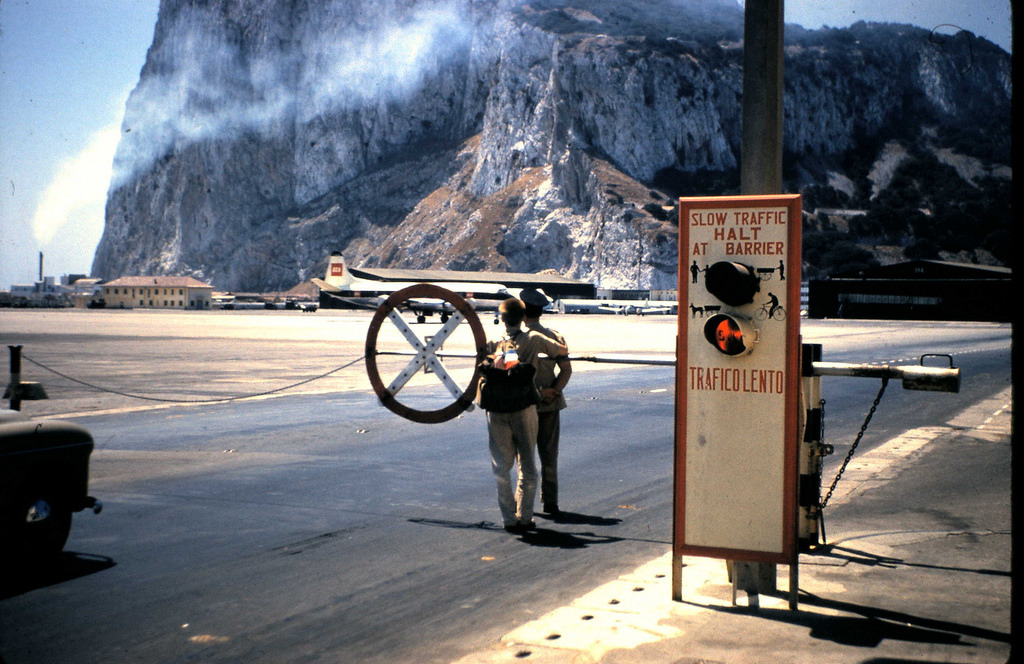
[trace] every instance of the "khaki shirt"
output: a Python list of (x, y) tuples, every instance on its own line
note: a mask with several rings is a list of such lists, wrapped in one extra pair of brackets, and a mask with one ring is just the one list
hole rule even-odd
[[(556, 360), (565, 359), (564, 356), (550, 356), (541, 358), (536, 368), (535, 382), (539, 389), (548, 388), (554, 385), (556, 378), (555, 370), (557, 366)], [(563, 346), (567, 346), (564, 337), (556, 331), (544, 326), (537, 320), (526, 324), (529, 331), (538, 333), (548, 338), (556, 341)], [(539, 412), (545, 412), (564, 409), (567, 405), (563, 395), (559, 394), (557, 398), (550, 403), (542, 403), (537, 406)]]
[[(511, 340), (515, 346), (519, 357), (519, 361), (533, 365), (538, 372), (541, 370), (540, 364), (542, 360), (542, 355), (546, 355), (552, 360), (559, 355), (563, 346), (553, 338), (531, 330), (523, 330), (519, 328), (506, 329), (506, 338)], [(488, 341), (488, 355), (496, 352), (503, 339)]]

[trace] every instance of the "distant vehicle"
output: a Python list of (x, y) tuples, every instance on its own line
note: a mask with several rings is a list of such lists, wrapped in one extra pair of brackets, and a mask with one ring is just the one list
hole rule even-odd
[(85, 428), (69, 422), (34, 420), (15, 410), (0, 411), (0, 559), (33, 562), (53, 557), (62, 551), (70, 531), (73, 512), (91, 509), (98, 514), (103, 504), (88, 495), (89, 459), (94, 447), (93, 437)]
[(230, 294), (212, 294), (211, 301), (212, 307), (216, 309), (224, 309), (226, 308), (231, 309), (226, 305), (233, 305), (235, 301), (234, 295)]
[(221, 306), (222, 310), (259, 310), (274, 309), (273, 305), (271, 304), (260, 301), (239, 301), (235, 301), (226, 303)]
[[(358, 278), (349, 271), (341, 252), (332, 252), (324, 279), (311, 280), (320, 288), (322, 293), (336, 302), (340, 308), (357, 308), (376, 309), (394, 292), (419, 283), (432, 283), (463, 296), (476, 311), (496, 311), (500, 302), (514, 296), (503, 284), (487, 282), (451, 282), (426, 279), (414, 282), (410, 281), (395, 282)], [(399, 309), (415, 312), (418, 322), (424, 322), (426, 317), (435, 313), (440, 314), (443, 323), (455, 310), (450, 304), (442, 300), (424, 298), (406, 301)]]
[(298, 310), (304, 312), (315, 312), (319, 306), (316, 303), (292, 300), (286, 300), (284, 307), (285, 310)]

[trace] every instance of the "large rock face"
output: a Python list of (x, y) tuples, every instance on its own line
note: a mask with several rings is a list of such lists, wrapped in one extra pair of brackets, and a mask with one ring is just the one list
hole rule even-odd
[[(235, 290), (275, 290), (321, 274), (329, 252), (341, 249), (355, 265), (534, 271), (550, 269), (608, 287), (675, 287), (678, 253), (674, 197), (718, 193), (708, 182), (730, 180), (739, 164), (742, 9), (730, 0), (617, 0), (605, 2), (482, 0), (162, 0), (155, 36), (138, 85), (129, 99), (107, 207), (106, 227), (93, 264), (94, 275), (109, 278), (127, 274), (186, 274)], [(812, 186), (855, 201), (877, 193), (877, 169), (852, 167), (851, 155), (869, 151), (868, 164), (892, 154), (894, 144), (927, 148), (962, 166), (963, 148), (942, 139), (984, 113), (992, 127), (986, 154), (968, 155), (987, 177), (1009, 177), (998, 163), (1009, 151), (1010, 56), (984, 41), (974, 40), (969, 57), (914, 27), (860, 26), (851, 31), (789, 32), (785, 79), (787, 185), (793, 191)]]

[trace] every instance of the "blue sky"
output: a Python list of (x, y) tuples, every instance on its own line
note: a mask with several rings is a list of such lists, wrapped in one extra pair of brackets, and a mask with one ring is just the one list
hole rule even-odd
[[(153, 33), (160, 0), (0, 0), (0, 290), (14, 283), (32, 283), (38, 276), (38, 252), (45, 253), (45, 275), (87, 274), (103, 228), (104, 205), (125, 102), (137, 82)], [(951, 23), (1011, 50), (1011, 12), (1009, 0), (785, 0), (786, 21), (809, 27), (844, 27), (861, 20), (909, 23), (928, 28)]]

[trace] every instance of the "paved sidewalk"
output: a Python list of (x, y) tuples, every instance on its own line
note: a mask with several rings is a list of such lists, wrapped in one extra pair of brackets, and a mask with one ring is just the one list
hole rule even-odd
[[(830, 664), (900, 662), (1008, 662), (1010, 657), (1011, 550), (1010, 489), (1011, 398), (1009, 389), (965, 412), (945, 426), (912, 431), (856, 458), (847, 471), (826, 515), (828, 545), (819, 553), (799, 556), (799, 610), (788, 609), (788, 566), (778, 566), (778, 596), (760, 595), (760, 609), (748, 608), (746, 595), (740, 591), (734, 607), (724, 561), (699, 558), (684, 559), (683, 602), (671, 602), (671, 552), (537, 620), (510, 630), (494, 648), (458, 659), (456, 664), (491, 664), (514, 661), (548, 664), (654, 664), (826, 662)], [(983, 487), (961, 487), (957, 471), (969, 462), (991, 468), (991, 483)], [(913, 487), (920, 503), (893, 497), (908, 486)], [(949, 497), (938, 505), (933, 490)]]

